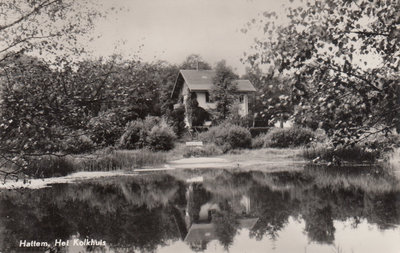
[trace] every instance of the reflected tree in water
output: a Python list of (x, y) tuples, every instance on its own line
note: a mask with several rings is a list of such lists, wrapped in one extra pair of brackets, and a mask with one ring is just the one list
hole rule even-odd
[(215, 213), (213, 216), (212, 222), (216, 225), (215, 226), (216, 235), (219, 241), (226, 251), (227, 250), (228, 250), (231, 245), (233, 244), (234, 238), (238, 231), (239, 225), (237, 214), (236, 214), (231, 211), (226, 209)]
[[(310, 241), (325, 244), (335, 243), (335, 232), (334, 221), (352, 221), (354, 229), (365, 221), (383, 230), (395, 228), (400, 222), (400, 203), (398, 182), (387, 176), (373, 176), (366, 187), (347, 175), (337, 174), (329, 176), (330, 182), (324, 182), (321, 172), (309, 172), (301, 174), (221, 171), (219, 176), (210, 176), (204, 171), (204, 182), (187, 184), (171, 175), (157, 174), (111, 178), (106, 181), (96, 180), (73, 184), (58, 184), (48, 188), (33, 190), (26, 189), (0, 192), (0, 252), (11, 252), (16, 249), (20, 239), (54, 242), (54, 238), (66, 240), (74, 236), (105, 240), (110, 247), (122, 252), (141, 251), (154, 251), (160, 247), (182, 240), (195, 250), (206, 250), (208, 242), (217, 239), (227, 251), (235, 241), (235, 237), (240, 229), (247, 228), (250, 232), (249, 236), (260, 240), (266, 237), (272, 240), (276, 240), (292, 218), (305, 222), (305, 231)], [(188, 216), (190, 221), (186, 222)]]
[(321, 209), (315, 209), (311, 210), (303, 215), (306, 224), (305, 229), (308, 235), (310, 241), (321, 243), (332, 244), (335, 238), (334, 236), (335, 230), (332, 217), (332, 211), (330, 206), (327, 206)]

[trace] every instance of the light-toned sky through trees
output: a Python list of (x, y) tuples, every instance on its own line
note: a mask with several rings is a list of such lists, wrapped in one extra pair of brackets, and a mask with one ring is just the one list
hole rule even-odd
[(116, 14), (111, 14), (104, 20), (98, 22), (95, 33), (103, 36), (88, 44), (89, 49), (93, 50), (96, 55), (106, 56), (115, 53), (120, 53), (126, 57), (132, 54), (139, 55), (144, 61), (165, 60), (172, 63), (180, 63), (190, 54), (199, 54), (212, 65), (223, 58), (242, 75), (244, 71), (244, 67), (240, 60), (244, 53), (251, 45), (254, 37), (251, 33), (244, 34), (240, 31), (245, 25), (259, 14), (266, 10), (280, 12), (285, 1), (273, 0), (137, 0), (102, 0), (105, 8), (114, 7), (118, 9), (123, 8)]

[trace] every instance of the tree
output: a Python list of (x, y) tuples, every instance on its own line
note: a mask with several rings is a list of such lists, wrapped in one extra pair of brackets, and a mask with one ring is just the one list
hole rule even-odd
[(93, 26), (93, 21), (106, 13), (99, 11), (101, 5), (91, 0), (76, 1), (70, 0), (43, 0), (21, 1), (10, 1), (2, 0), (0, 3), (0, 13), (2, 13), (0, 20), (0, 36), (2, 39), (0, 43), (0, 62), (13, 55), (24, 52), (33, 52), (41, 54), (59, 52), (68, 50), (68, 54), (81, 54), (82, 50), (77, 39), (78, 35), (85, 35)]
[(95, 84), (82, 87), (82, 83), (71, 81), (74, 77), (66, 71), (61, 72), (50, 68), (45, 62), (33, 57), (22, 56), (7, 59), (2, 67), (2, 77), (0, 112), (0, 140), (1, 146), (0, 153), (2, 158), (10, 158), (14, 163), (24, 156), (35, 156), (63, 151), (73, 153), (80, 150), (79, 145), (83, 143), (84, 132), (88, 117), (88, 109), (96, 99), (92, 95)]
[(282, 125), (284, 121), (289, 119), (293, 112), (293, 105), (290, 98), (291, 93), (290, 84), (290, 80), (286, 80), (281, 76), (276, 76), (274, 71), (270, 69), (269, 73), (262, 73), (261, 69), (257, 66), (252, 67), (254, 68), (246, 68), (246, 73), (241, 79), (248, 79), (257, 89), (254, 101), (251, 101), (252, 105), (249, 106), (253, 111), (255, 115), (255, 126), (263, 126), (272, 125), (280, 121)]
[(319, 121), (321, 125), (333, 139), (333, 144), (351, 144), (376, 133), (388, 133), (394, 129), (400, 130), (400, 88), (399, 84), (400, 44), (400, 1), (350, 0), (335, 1), (329, 0), (316, 0), (286, 8), (286, 22), (277, 23), (277, 14), (265, 12), (261, 21), (265, 37), (258, 38), (253, 51), (247, 57), (247, 61), (253, 66), (265, 64), (272, 64), (284, 75), (293, 77), (292, 102), (296, 104), (295, 115), (298, 123), (305, 123), (306, 120)]
[(227, 252), (228, 251), (230, 246), (233, 244), (234, 238), (237, 235), (239, 227), (239, 223), (237, 215), (230, 210), (223, 210), (225, 211), (220, 211), (214, 214), (212, 218), (212, 221), (215, 226), (215, 232), (218, 239), (220, 243), (224, 248)]
[(213, 84), (214, 84), (213, 88), (210, 93), (212, 100), (216, 102), (215, 117), (216, 121), (221, 121), (225, 120), (229, 116), (231, 107), (234, 103), (236, 99), (235, 93), (237, 92), (237, 86), (234, 81), (238, 79), (238, 77), (231, 68), (227, 66), (225, 61), (220, 61), (217, 65), (215, 69), (216, 74), (213, 80)]
[(186, 101), (186, 112), (188, 120), (190, 126), (194, 127), (199, 126), (203, 126), (204, 122), (210, 120), (210, 116), (208, 112), (203, 108), (199, 106), (199, 104), (197, 100), (197, 96), (195, 92), (191, 92), (188, 94), (190, 94), (187, 100)]
[[(0, 35), (2, 39), (0, 43), (0, 70), (1, 90), (0, 111), (0, 125), (1, 129), (0, 140), (2, 147), (0, 151), (0, 162), (2, 166), (12, 164), (19, 167), (14, 171), (1, 171), (6, 175), (18, 172), (27, 166), (26, 156), (38, 156), (59, 151), (75, 152), (83, 147), (90, 147), (90, 142), (82, 131), (82, 127), (85, 123), (88, 107), (84, 105), (85, 97), (88, 93), (81, 89), (76, 90), (70, 89), (73, 82), (70, 69), (61, 70), (71, 63), (66, 59), (76, 55), (80, 56), (84, 51), (79, 44), (78, 37), (85, 35), (93, 26), (95, 20), (105, 14), (106, 10), (100, 12), (100, 4), (91, 0), (78, 1), (66, 0), (31, 0), (27, 1), (0, 1)], [(43, 61), (26, 55), (27, 53), (46, 57), (55, 60), (51, 65)], [(89, 99), (94, 95), (89, 92)], [(96, 104), (90, 102), (90, 107)], [(62, 57), (63, 53), (69, 57)]]
[(197, 54), (192, 54), (188, 56), (187, 57), (183, 63), (179, 66), (180, 69), (193, 70), (211, 70), (211, 68), (210, 64), (209, 64), (203, 60), (201, 56)]

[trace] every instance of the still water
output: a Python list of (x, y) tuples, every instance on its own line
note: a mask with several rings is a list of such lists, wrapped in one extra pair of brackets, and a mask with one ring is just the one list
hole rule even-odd
[(371, 252), (400, 253), (400, 184), (397, 178), (383, 170), (372, 168), (343, 168), (339, 170), (311, 167), (302, 171), (269, 173), (257, 171), (224, 170), (220, 169), (188, 170), (103, 178), (68, 184), (57, 184), (41, 189), (0, 190), (0, 253), (22, 252), (197, 252), (271, 252), (366, 253)]

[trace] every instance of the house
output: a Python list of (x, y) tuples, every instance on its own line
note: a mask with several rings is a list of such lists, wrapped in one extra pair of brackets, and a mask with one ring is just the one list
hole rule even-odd
[[(196, 249), (199, 251), (203, 251), (207, 248), (207, 244), (211, 241), (218, 239), (217, 232), (217, 228), (215, 223), (208, 223), (192, 224), (188, 231), (188, 232), (184, 240), (192, 249)], [(240, 218), (237, 220), (238, 224), (238, 229), (240, 230), (244, 229), (248, 230), (252, 230), (258, 221), (258, 218)]]
[[(178, 103), (173, 107), (185, 106), (185, 110), (187, 113), (186, 102), (191, 94), (195, 93), (197, 101), (200, 107), (208, 111), (216, 108), (216, 102), (211, 100), (210, 93), (214, 85), (213, 82), (216, 72), (212, 70), (180, 70), (179, 74), (175, 83), (171, 96), (172, 99)], [(244, 116), (248, 115), (249, 111), (249, 95), (256, 91), (256, 90), (249, 80), (236, 80), (235, 83), (237, 86), (237, 95), (238, 99), (237, 102), (239, 115)], [(186, 122), (188, 126), (191, 126), (186, 116), (185, 122)]]

